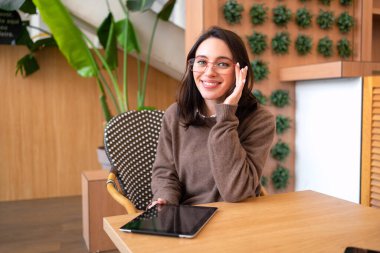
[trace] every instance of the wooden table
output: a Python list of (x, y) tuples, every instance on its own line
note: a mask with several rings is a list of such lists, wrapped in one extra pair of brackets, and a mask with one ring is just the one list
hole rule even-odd
[(246, 200), (240, 203), (226, 203), (222, 202), (206, 204), (205, 206), (214, 206), (219, 208), (216, 214), (197, 236), (193, 239), (186, 239), (127, 233), (121, 232), (117, 229), (137, 215), (123, 215), (104, 218), (103, 227), (120, 252), (232, 252), (316, 252), (343, 253), (346, 246), (352, 246), (380, 250), (380, 210), (363, 206), (311, 191), (302, 191), (268, 196)]

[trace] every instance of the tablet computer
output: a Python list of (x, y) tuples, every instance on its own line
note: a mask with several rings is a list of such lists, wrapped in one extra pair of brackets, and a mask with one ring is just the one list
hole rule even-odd
[(165, 205), (157, 205), (147, 210), (120, 228), (121, 231), (136, 233), (140, 233), (156, 235), (172, 236), (186, 238), (194, 238), (202, 228), (210, 219), (213, 216), (217, 209), (216, 207), (190, 206), (191, 205), (173, 205), (167, 204)]

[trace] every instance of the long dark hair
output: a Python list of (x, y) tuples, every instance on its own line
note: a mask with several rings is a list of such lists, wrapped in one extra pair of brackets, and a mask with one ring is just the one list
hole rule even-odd
[(251, 92), (253, 87), (253, 72), (250, 63), (247, 51), (243, 42), (238, 35), (231, 31), (214, 26), (209, 29), (200, 36), (189, 52), (187, 56), (186, 71), (181, 82), (177, 97), (178, 111), (181, 123), (183, 123), (185, 127), (192, 125), (202, 125), (203, 123), (196, 111), (204, 112), (205, 106), (204, 100), (197, 88), (189, 64), (189, 60), (195, 57), (196, 52), (200, 44), (208, 38), (216, 38), (220, 39), (226, 43), (232, 54), (234, 62), (239, 62), (241, 67), (248, 66), (248, 70), (246, 79), (242, 93), (242, 95), (238, 103), (238, 108), (236, 114), (240, 121), (242, 121), (248, 113), (253, 112), (257, 107), (257, 101)]

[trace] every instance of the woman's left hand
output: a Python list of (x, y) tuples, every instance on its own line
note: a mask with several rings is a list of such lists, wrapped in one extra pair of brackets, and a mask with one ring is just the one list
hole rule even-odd
[(235, 105), (237, 105), (239, 101), (245, 84), (248, 68), (246, 65), (244, 68), (240, 69), (240, 65), (238, 62), (235, 66), (235, 72), (236, 80), (235, 87), (232, 93), (225, 99), (224, 104)]

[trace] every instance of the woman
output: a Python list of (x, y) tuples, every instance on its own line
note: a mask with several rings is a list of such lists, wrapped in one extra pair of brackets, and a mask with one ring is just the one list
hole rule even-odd
[(221, 201), (236, 202), (260, 194), (260, 180), (274, 135), (275, 127), (273, 115), (261, 106), (257, 102), (251, 91), (253, 84), (253, 76), (247, 52), (243, 42), (235, 33), (218, 27), (213, 27), (201, 35), (187, 55), (187, 65), (186, 72), (180, 86), (177, 102), (167, 109), (164, 116), (152, 176), (153, 203), (194, 204)]

